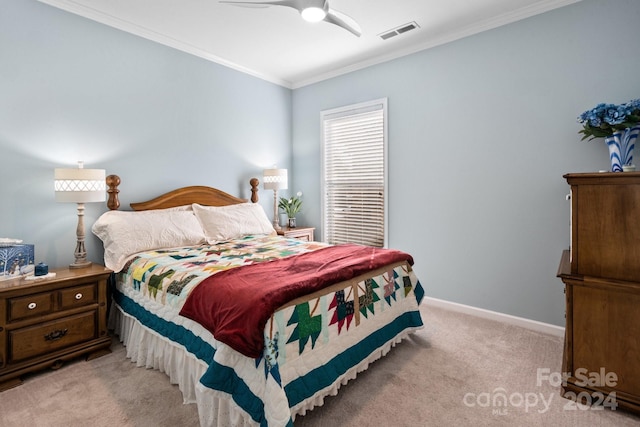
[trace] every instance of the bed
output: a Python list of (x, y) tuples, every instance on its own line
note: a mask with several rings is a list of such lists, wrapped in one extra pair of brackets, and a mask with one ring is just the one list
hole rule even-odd
[(341, 387), (411, 333), (423, 327), (418, 307), (425, 293), (412, 268), (413, 258), (404, 252), (353, 245), (332, 245), (279, 237), (258, 202), (258, 179), (251, 179), (251, 202), (210, 187), (198, 186), (180, 188), (145, 202), (131, 204), (132, 210), (119, 210), (119, 176), (107, 176), (108, 210), (93, 225), (92, 230), (104, 243), (106, 264), (114, 273), (109, 324), (127, 349), (127, 356), (139, 366), (161, 370), (181, 389), (185, 403), (196, 403), (201, 426), (292, 426), (295, 418), (324, 403), (325, 397), (336, 394)]

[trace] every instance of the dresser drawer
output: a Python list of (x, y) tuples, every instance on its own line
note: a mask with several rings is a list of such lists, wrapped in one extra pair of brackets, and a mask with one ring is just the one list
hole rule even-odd
[(37, 325), (9, 331), (9, 362), (15, 362), (51, 352), (96, 338), (97, 324), (97, 311), (90, 311)]
[(97, 302), (97, 283), (95, 284), (90, 284), (62, 290), (60, 292), (60, 303), (62, 309), (66, 309), (91, 304)]
[(14, 321), (34, 316), (39, 316), (53, 311), (54, 307), (54, 292), (49, 292), (47, 293), (43, 293), (31, 295), (23, 297), (18, 297), (9, 299), (8, 323)]

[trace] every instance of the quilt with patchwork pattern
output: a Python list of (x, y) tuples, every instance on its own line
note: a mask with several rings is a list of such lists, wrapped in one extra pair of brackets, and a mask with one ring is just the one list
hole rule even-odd
[(219, 396), (227, 396), (251, 424), (266, 426), (292, 425), (294, 417), (322, 403), (322, 399), (382, 355), (408, 334), (423, 326), (418, 307), (424, 292), (409, 263), (403, 262), (379, 268), (367, 276), (334, 284), (309, 296), (296, 299), (275, 312), (269, 319), (264, 330), (264, 353), (253, 360), (204, 334), (184, 333), (176, 317), (192, 290), (207, 277), (219, 271), (313, 251), (328, 246), (322, 243), (302, 241), (275, 236), (247, 236), (241, 239), (218, 244), (155, 251), (139, 254), (127, 263), (119, 275), (114, 298), (119, 307), (164, 337), (178, 343), (209, 366), (199, 383)]

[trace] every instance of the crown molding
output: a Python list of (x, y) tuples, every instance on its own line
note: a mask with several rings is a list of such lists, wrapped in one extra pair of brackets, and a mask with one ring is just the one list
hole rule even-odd
[(450, 32), (441, 36), (413, 46), (395, 51), (391, 53), (366, 60), (344, 67), (337, 68), (331, 71), (313, 76), (306, 79), (302, 79), (292, 82), (291, 88), (296, 89), (345, 74), (383, 63), (455, 41), (528, 18), (559, 8), (580, 2), (581, 0), (544, 0), (535, 4), (485, 20), (473, 24), (455, 31)]
[(146, 39), (178, 50), (210, 61), (266, 81), (291, 89), (291, 82), (277, 77), (268, 75), (224, 59), (192, 45), (133, 23), (111, 15), (72, 0), (38, 0), (38, 1), (63, 10), (123, 31)]
[(298, 79), (288, 80), (261, 72), (224, 59), (192, 45), (125, 20), (110, 15), (73, 0), (37, 0), (43, 3), (141, 37), (162, 44), (266, 81), (290, 89), (296, 89), (399, 58), (458, 40), (512, 23), (559, 8), (580, 2), (581, 0), (543, 0), (536, 3), (468, 26), (445, 34), (441, 36), (410, 47), (374, 57), (343, 67), (338, 67), (328, 72), (323, 72)]

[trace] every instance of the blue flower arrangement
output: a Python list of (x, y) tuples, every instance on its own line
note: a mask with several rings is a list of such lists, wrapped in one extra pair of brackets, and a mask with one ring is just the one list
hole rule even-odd
[(619, 105), (601, 103), (592, 109), (584, 112), (578, 117), (578, 121), (583, 124), (583, 128), (579, 133), (583, 134), (582, 140), (586, 139), (605, 138), (612, 136), (615, 132), (640, 125), (640, 99), (636, 99)]

